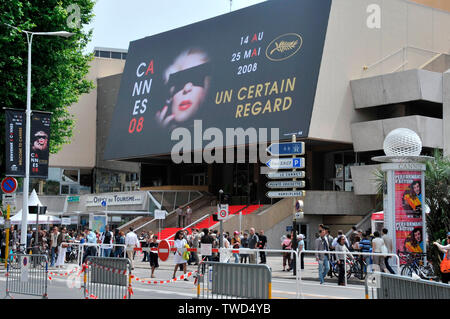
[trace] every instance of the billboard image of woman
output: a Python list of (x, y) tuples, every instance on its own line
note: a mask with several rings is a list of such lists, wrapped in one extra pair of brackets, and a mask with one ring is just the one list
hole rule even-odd
[(183, 52), (175, 58), (174, 62), (165, 70), (163, 77), (168, 90), (169, 96), (164, 107), (156, 113), (156, 121), (163, 127), (173, 128), (189, 120), (193, 120), (195, 116), (203, 105), (209, 89), (211, 77), (209, 58), (206, 52), (201, 49), (195, 48), (190, 48)]

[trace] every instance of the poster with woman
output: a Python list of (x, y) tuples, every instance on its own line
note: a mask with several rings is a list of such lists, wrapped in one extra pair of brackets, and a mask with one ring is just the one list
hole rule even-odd
[(396, 246), (397, 250), (408, 252), (420, 253), (424, 252), (422, 206), (423, 208), (422, 185), (422, 171), (395, 171), (395, 219), (396, 241)]

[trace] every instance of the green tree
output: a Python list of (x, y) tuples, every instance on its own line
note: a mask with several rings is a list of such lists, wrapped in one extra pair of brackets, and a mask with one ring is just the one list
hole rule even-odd
[[(92, 30), (88, 31), (83, 30), (83, 26), (89, 23), (93, 17), (94, 0), (1, 0), (0, 5), (0, 69), (0, 149), (4, 151), (5, 133), (5, 121), (3, 107), (22, 109), (26, 109), (27, 66), (28, 50), (26, 35), (19, 31), (4, 25), (8, 24), (23, 30), (41, 32), (59, 31), (63, 30), (74, 33), (73, 37), (65, 38), (46, 36), (33, 36), (32, 55), (32, 93), (31, 104), (32, 110), (40, 110), (52, 112), (50, 152), (55, 153), (61, 149), (63, 144), (70, 142), (75, 119), (69, 112), (69, 107), (78, 101), (81, 94), (87, 93), (94, 87), (92, 82), (85, 79), (89, 69), (89, 62), (92, 58), (92, 54), (87, 54), (83, 52), (92, 36)], [(4, 173), (4, 158), (0, 157), (2, 170)]]
[(428, 213), (426, 218), (427, 224), (427, 230), (429, 246), (429, 256), (432, 260), (436, 270), (439, 270), (440, 256), (439, 251), (433, 242), (442, 240), (450, 229), (450, 157), (444, 157), (441, 151), (435, 149), (434, 156), (434, 161), (427, 162), (426, 167), (425, 189), (426, 203), (430, 208), (430, 213)]

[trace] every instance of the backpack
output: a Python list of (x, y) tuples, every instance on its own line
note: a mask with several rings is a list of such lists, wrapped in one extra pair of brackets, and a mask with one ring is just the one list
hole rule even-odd
[(450, 273), (450, 258), (448, 252), (444, 255), (444, 257), (440, 265), (441, 274), (442, 273)]

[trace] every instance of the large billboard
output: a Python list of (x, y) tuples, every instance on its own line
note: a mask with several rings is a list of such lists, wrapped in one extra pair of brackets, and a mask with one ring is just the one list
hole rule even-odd
[[(170, 138), (175, 128), (185, 128), (193, 134), (201, 134), (210, 128), (216, 128), (225, 133), (226, 128), (259, 129), (279, 128), (280, 139), (290, 139), (293, 133), (300, 137), (307, 137), (311, 118), (331, 4), (331, 0), (291, 0), (277, 1), (273, 0), (174, 30), (131, 42), (105, 151), (104, 159), (129, 159), (170, 153), (177, 141)], [(193, 143), (193, 150), (202, 149), (206, 143)]]

